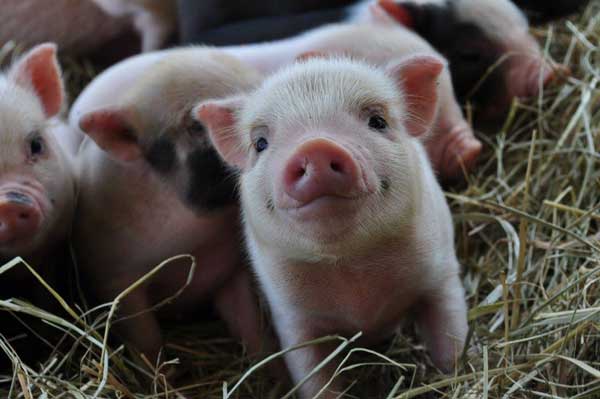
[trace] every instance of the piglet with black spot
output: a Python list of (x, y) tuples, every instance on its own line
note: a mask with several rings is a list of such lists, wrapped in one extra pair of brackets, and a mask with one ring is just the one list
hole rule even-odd
[[(467, 329), (465, 298), (454, 248), (453, 227), (449, 209), (420, 140), (434, 122), (437, 97), (437, 81), (446, 64), (438, 57), (427, 54), (410, 56), (389, 65), (384, 71), (365, 64), (344, 59), (311, 59), (282, 70), (270, 78), (253, 94), (228, 100), (204, 102), (195, 109), (195, 116), (210, 129), (210, 136), (222, 157), (241, 170), (241, 197), (247, 243), (254, 267), (270, 306), (281, 344), (285, 348), (329, 334), (353, 335), (362, 330), (365, 344), (378, 342), (394, 334), (403, 316), (411, 309), (417, 310), (420, 332), (436, 365), (444, 370), (451, 371), (464, 345)], [(286, 361), (295, 382), (299, 382), (325, 358), (333, 348), (329, 345), (313, 345), (286, 354)], [(330, 377), (336, 366), (329, 363), (302, 386), (302, 398), (314, 398)], [(337, 379), (319, 398), (335, 398), (344, 388)], [(407, 114), (419, 119), (420, 124), (411, 124)]]
[[(158, 313), (148, 312), (115, 325), (122, 338), (155, 361), (163, 341), (157, 317), (187, 316), (199, 311), (199, 306), (213, 299), (220, 313), (234, 331), (241, 335), (252, 350), (257, 350), (260, 337), (258, 318), (248, 280), (244, 274), (235, 179), (214, 150), (203, 125), (191, 118), (190, 110), (198, 100), (223, 97), (252, 88), (260, 79), (259, 74), (235, 59), (217, 51), (204, 48), (188, 48), (137, 56), (116, 65), (97, 77), (84, 91), (73, 106), (70, 119), (74, 126), (79, 126), (87, 135), (79, 155), (81, 171), (81, 191), (75, 227), (75, 248), (86, 286), (99, 302), (109, 301), (164, 260), (174, 255), (189, 253), (196, 257), (197, 269), (191, 284), (179, 298)], [(137, 314), (173, 294), (186, 283), (189, 261), (170, 265), (148, 283), (126, 297), (119, 309), (121, 315)]]
[[(537, 95), (542, 88), (558, 76), (568, 74), (568, 69), (545, 58), (537, 41), (529, 32), (529, 25), (526, 16), (510, 0), (367, 0), (355, 7), (351, 14), (350, 21), (373, 20), (372, 9), (376, 4), (385, 11), (389, 19), (416, 32), (448, 59), (456, 95), (461, 102), (471, 102), (477, 111), (476, 116), (482, 119), (494, 119), (503, 115), (515, 97), (531, 97)], [(385, 18), (375, 18), (376, 24), (386, 23)]]

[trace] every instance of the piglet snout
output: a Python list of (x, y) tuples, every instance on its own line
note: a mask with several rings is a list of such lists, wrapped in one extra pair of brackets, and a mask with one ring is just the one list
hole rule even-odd
[(33, 200), (25, 195), (20, 193), (11, 193), (6, 194), (5, 198), (0, 199), (0, 244), (27, 239), (31, 238), (37, 231), (41, 222), (41, 212)]
[(328, 196), (333, 197), (354, 198), (368, 191), (362, 175), (360, 166), (353, 156), (343, 147), (328, 139), (320, 138), (308, 140), (300, 145), (288, 160), (284, 170), (283, 184), (285, 193), (300, 206), (307, 204), (319, 198)]
[(524, 91), (520, 93), (519, 97), (533, 97), (538, 95), (542, 87), (546, 87), (559, 78), (568, 76), (570, 75), (570, 71), (568, 67), (559, 64), (555, 64), (542, 60), (536, 60), (531, 62), (526, 70), (526, 77), (523, 79), (525, 83), (523, 85)]

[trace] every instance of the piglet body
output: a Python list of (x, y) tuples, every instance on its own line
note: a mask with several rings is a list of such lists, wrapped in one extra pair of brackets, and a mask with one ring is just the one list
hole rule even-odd
[[(551, 82), (561, 73), (566, 73), (568, 69), (546, 60), (536, 39), (530, 34), (528, 20), (521, 10), (509, 0), (368, 0), (360, 3), (351, 10), (349, 21), (360, 22), (370, 21), (379, 25), (387, 23), (382, 13), (373, 19), (373, 8), (380, 9), (392, 21), (416, 32), (448, 59), (454, 87), (457, 97), (461, 103), (472, 102), (478, 119), (487, 120), (502, 117), (515, 98), (526, 98), (536, 96), (544, 86)], [(539, 5), (540, 10), (545, 9), (555, 17), (570, 11), (576, 7), (555, 7), (559, 2), (545, 2), (545, 6)]]
[[(215, 299), (217, 308), (235, 332), (242, 336), (253, 350), (257, 349), (259, 327), (253, 323), (257, 314), (243, 267), (234, 180), (211, 146), (203, 126), (192, 120), (189, 111), (198, 99), (217, 98), (248, 89), (258, 81), (260, 75), (232, 58), (213, 50), (198, 48), (162, 52), (160, 57), (142, 55), (118, 64), (101, 75), (83, 92), (73, 108), (70, 120), (88, 135), (78, 156), (81, 169), (81, 191), (75, 227), (75, 250), (87, 285), (97, 301), (108, 302), (166, 258), (187, 253), (196, 256), (197, 268), (190, 286), (161, 315), (189, 314), (209, 299)], [(189, 259), (170, 265), (147, 284), (128, 296), (120, 308), (121, 315), (135, 314), (174, 294), (184, 285), (189, 269)], [(157, 314), (146, 313), (117, 325), (120, 335), (149, 358), (156, 360), (162, 341)], [(231, 303), (239, 303), (244, 309), (237, 308)]]
[[(420, 141), (435, 118), (436, 82), (443, 69), (443, 62), (435, 56), (421, 55), (408, 57), (388, 67), (387, 73), (364, 64), (343, 59), (330, 60), (314, 59), (292, 66), (267, 79), (260, 89), (245, 98), (201, 103), (195, 110), (196, 117), (209, 127), (212, 140), (222, 157), (242, 171), (240, 184), (246, 237), (254, 268), (269, 303), (281, 344), (287, 347), (328, 334), (353, 334), (362, 330), (367, 343), (377, 342), (393, 334), (408, 309), (417, 309), (420, 330), (435, 363), (444, 370), (451, 370), (456, 356), (462, 350), (467, 330), (465, 299), (459, 276), (459, 267), (453, 248), (453, 228), (449, 210)], [(296, 383), (324, 359), (332, 347), (314, 346), (289, 353), (285, 359)], [(314, 398), (336, 367), (329, 365), (303, 385), (303, 397)], [(337, 382), (320, 397), (336, 397), (333, 391), (344, 389)], [(419, 117), (422, 125), (407, 124), (407, 113)], [(410, 79), (418, 80), (420, 85), (411, 85)]]
[[(174, 31), (176, 23), (174, 0), (136, 0), (132, 1), (122, 0), (53, 0), (51, 6), (46, 0), (3, 0), (0, 4), (0, 46), (12, 39), (17, 45), (29, 47), (48, 41), (56, 42), (62, 51), (71, 54), (93, 54), (108, 42), (113, 44), (109, 50), (113, 52), (117, 40), (121, 41), (127, 40), (126, 35), (132, 26), (138, 30), (142, 39), (142, 47), (144, 51), (155, 50), (164, 45), (170, 34)], [(117, 44), (126, 48), (122, 42)]]

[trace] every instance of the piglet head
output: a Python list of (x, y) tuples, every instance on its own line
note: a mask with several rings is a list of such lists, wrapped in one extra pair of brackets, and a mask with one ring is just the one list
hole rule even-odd
[(232, 204), (235, 199), (235, 180), (231, 177), (232, 173), (222, 161), (210, 144), (204, 126), (191, 119), (189, 108), (184, 112), (174, 113), (166, 117), (151, 109), (146, 109), (138, 104), (125, 104), (96, 110), (83, 115), (79, 123), (81, 129), (103, 150), (115, 161), (135, 168), (140, 167), (162, 180), (167, 189), (173, 190), (181, 202), (197, 213), (201, 213)]
[(310, 59), (297, 64), (267, 80), (261, 88), (247, 97), (200, 103), (193, 114), (208, 127), (210, 136), (218, 152), (226, 161), (241, 170), (242, 203), (247, 224), (265, 239), (301, 251), (352, 245), (355, 235), (375, 236), (377, 232), (405, 217), (411, 206), (411, 199), (418, 185), (411, 160), (414, 156), (415, 136), (425, 136), (437, 114), (437, 79), (444, 66), (440, 59), (428, 55), (417, 55), (391, 64), (385, 71), (346, 59)]
[(74, 207), (75, 188), (72, 166), (53, 134), (57, 131), (53, 127), (55, 122), (50, 119), (60, 111), (64, 96), (63, 87), (56, 55), (56, 47), (52, 44), (43, 44), (32, 49), (15, 62), (6, 75), (0, 75), (0, 260), (17, 255), (28, 256), (41, 251), (48, 245), (66, 235)]

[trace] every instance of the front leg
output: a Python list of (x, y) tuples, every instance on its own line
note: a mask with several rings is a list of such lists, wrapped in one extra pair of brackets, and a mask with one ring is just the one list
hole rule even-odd
[(458, 275), (453, 275), (444, 282), (437, 290), (426, 295), (418, 311), (418, 326), (434, 364), (444, 372), (450, 372), (455, 369), (456, 361), (463, 351), (468, 330), (467, 315), (467, 309), (462, 285)]
[[(322, 361), (331, 353), (335, 350), (336, 343), (325, 343), (323, 344), (313, 345), (309, 346), (289, 352), (285, 356), (285, 360), (295, 386), (315, 368)], [(324, 335), (317, 329), (307, 323), (275, 323), (282, 348), (285, 349), (316, 339)], [(300, 387), (300, 398), (307, 399), (317, 398), (317, 394), (328, 382), (333, 375), (338, 363), (333, 359)], [(330, 386), (317, 399), (330, 399), (337, 398), (342, 389), (339, 382), (334, 380)]]

